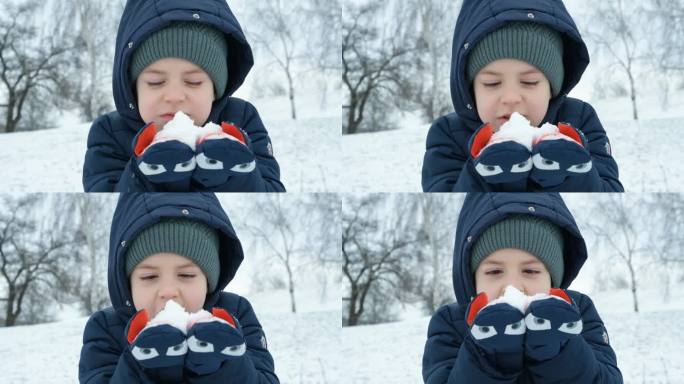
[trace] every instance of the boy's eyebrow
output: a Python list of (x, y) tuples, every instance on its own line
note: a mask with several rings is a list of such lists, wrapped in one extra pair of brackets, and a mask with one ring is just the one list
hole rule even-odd
[[(142, 72), (145, 73), (158, 74), (163, 75), (167, 74), (167, 72), (162, 70), (156, 69), (146, 69)], [(185, 71), (181, 73), (185, 75), (190, 74), (199, 73), (203, 72), (203, 70), (198, 68), (199, 69), (193, 69), (186, 71)]]
[[(518, 73), (519, 75), (523, 75), (540, 73), (541, 71), (535, 68), (531, 68), (523, 72)], [(484, 70), (480, 72), (481, 74), (486, 75), (502, 75), (502, 73), (500, 72), (494, 71), (490, 69), (491, 70)]]
[(526, 261), (521, 263), (523, 265), (534, 264), (539, 263), (543, 263), (540, 260), (536, 259), (530, 259)]
[(495, 260), (486, 260), (482, 261), (482, 264), (493, 264), (500, 265), (504, 264), (504, 262)]
[(145, 264), (140, 264), (135, 268), (146, 269), (159, 269), (159, 267)]
[(195, 267), (196, 265), (195, 263), (191, 262), (187, 262), (187, 263), (177, 266), (176, 269), (180, 269), (190, 267)]

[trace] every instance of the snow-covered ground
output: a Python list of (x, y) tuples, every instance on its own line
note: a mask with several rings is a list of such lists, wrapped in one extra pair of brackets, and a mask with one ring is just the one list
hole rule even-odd
[[(611, 344), (616, 353), (618, 364), (626, 384), (647, 383), (684, 383), (684, 335), (681, 331), (681, 319), (684, 315), (684, 300), (678, 298), (663, 304), (660, 293), (654, 289), (643, 292), (641, 304), (647, 304), (641, 313), (636, 314), (631, 311), (630, 291), (626, 290), (610, 293), (600, 293), (592, 296), (608, 331)], [(429, 317), (422, 317), (386, 324), (342, 328), (342, 365), (355, 368), (347, 371), (346, 382), (355, 383), (422, 383), (421, 364)]]
[[(681, 133), (681, 119), (684, 115), (684, 91), (670, 95), (670, 109), (663, 110), (657, 95), (641, 98), (640, 121), (631, 121), (631, 107), (628, 98), (615, 99), (592, 102), (611, 142), (613, 155), (619, 167), (621, 181), (627, 192), (684, 192), (684, 152), (680, 151), (684, 144), (684, 137)], [(425, 140), (430, 126), (413, 115), (405, 114), (395, 119), (399, 122), (396, 130), (343, 136), (342, 141), (342, 160), (345, 165), (342, 173), (341, 192), (421, 192), (421, 171), (425, 149)]]
[[(334, 192), (338, 190), (339, 174), (341, 166), (340, 147), (341, 117), (339, 98), (331, 91), (326, 104), (322, 105), (316, 93), (303, 93), (299, 101), (299, 119), (295, 121), (289, 118), (289, 102), (286, 97), (250, 100), (258, 110), (272, 141), (274, 154), (281, 168), (281, 180), (289, 192)], [(64, 116), (60, 127), (48, 130), (7, 134), (0, 135), (0, 178), (3, 192), (82, 192), (82, 169), (90, 123), (76, 123), (72, 117)]]
[[(341, 317), (338, 291), (331, 290), (324, 300), (320, 300), (321, 292), (310, 288), (299, 291), (299, 308), (303, 311), (296, 314), (288, 313), (289, 302), (286, 290), (250, 295), (246, 295), (253, 306), (267, 336), (269, 349), (274, 358), (276, 373), (282, 383), (332, 383), (343, 374), (343, 366), (339, 359)], [(78, 382), (78, 364), (84, 326), (88, 318), (76, 317), (57, 322), (37, 325), (0, 328), (0, 384), (20, 384), (41, 383), (62, 384)]]

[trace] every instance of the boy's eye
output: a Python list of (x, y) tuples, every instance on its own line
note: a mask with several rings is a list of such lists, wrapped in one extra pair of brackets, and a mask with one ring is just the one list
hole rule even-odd
[(496, 87), (496, 86), (500, 85), (500, 82), (492, 82), (488, 83), (483, 83), (484, 86), (490, 88)]
[(198, 86), (202, 85), (202, 81), (186, 81), (186, 85), (187, 84), (191, 86)]
[(180, 274), (179, 276), (182, 278), (186, 279), (190, 279), (195, 277), (197, 275), (195, 274)]
[(154, 275), (145, 275), (140, 277), (141, 280), (149, 280), (147, 281), (155, 279), (158, 276)]
[(539, 84), (539, 81), (523, 81), (522, 84), (526, 86), (535, 86)]
[(493, 275), (491, 276), (500, 274), (503, 272), (500, 270), (491, 270), (484, 273), (487, 275)]
[(532, 274), (537, 274), (541, 272), (538, 270), (531, 269), (527, 269), (523, 271), (525, 272), (523, 273)]
[(153, 87), (162, 85), (165, 82), (161, 81), (148, 81), (146, 82), (148, 86)]

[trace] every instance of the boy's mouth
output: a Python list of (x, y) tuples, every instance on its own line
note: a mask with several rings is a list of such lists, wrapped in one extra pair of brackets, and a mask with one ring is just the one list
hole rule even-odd
[(166, 123), (167, 122), (173, 119), (175, 115), (176, 114), (170, 113), (166, 113), (159, 116), (163, 119)]

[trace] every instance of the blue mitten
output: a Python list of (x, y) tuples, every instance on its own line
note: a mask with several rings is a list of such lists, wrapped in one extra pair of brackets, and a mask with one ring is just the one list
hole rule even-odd
[(479, 128), (470, 140), (469, 146), (476, 171), (487, 183), (494, 184), (511, 183), (527, 179), (532, 166), (531, 155), (529, 149), (524, 145), (509, 137), (498, 135), (494, 137), (493, 126), (488, 123)]
[(140, 173), (152, 183), (160, 185), (171, 191), (189, 191), (192, 172), (195, 168), (195, 154), (192, 148), (177, 138), (167, 135), (162, 131), (158, 132), (154, 122), (145, 126), (133, 139), (133, 150), (137, 167)]
[(238, 322), (225, 309), (213, 308), (212, 312), (213, 318), (201, 320), (192, 325), (188, 332), (188, 345), (189, 351), (185, 361), (186, 369), (197, 375), (206, 375), (215, 372), (220, 368), (224, 361), (241, 358), (246, 353), (246, 344)]
[(518, 371), (522, 369), (523, 361), (524, 336), (526, 331), (524, 317), (520, 310), (507, 303), (500, 303), (489, 305), (487, 295), (483, 291), (471, 303), (468, 308), (466, 321), (469, 327), (469, 336), (478, 348), (485, 353), (493, 364), (503, 371)]
[(544, 134), (535, 139), (532, 149), (534, 168), (531, 172), (530, 177), (535, 183), (544, 188), (548, 188), (560, 185), (568, 178), (588, 173), (592, 168), (592, 161), (590, 153), (586, 150), (587, 144), (586, 139), (582, 132), (565, 123), (559, 123), (556, 132)]
[(199, 138), (197, 144), (197, 167), (193, 174), (193, 181), (207, 188), (216, 187), (226, 183), (231, 176), (248, 174), (254, 171), (256, 167), (255, 157), (250, 148), (250, 143), (247, 134), (236, 126), (225, 122), (221, 124), (222, 132), (209, 134)]
[(127, 340), (129, 344), (128, 350), (132, 356), (138, 363), (150, 376), (160, 380), (171, 382), (181, 382), (183, 375), (184, 360), (188, 349), (185, 333), (170, 324), (157, 324), (147, 327), (149, 320), (148, 312), (143, 309), (130, 320), (126, 330)]
[(534, 301), (528, 306), (525, 318), (525, 323), (527, 327), (527, 333), (525, 341), (525, 353), (527, 357), (535, 361), (541, 361), (550, 359), (558, 355), (565, 344), (572, 338), (578, 337), (582, 331), (583, 325), (578, 308), (564, 290), (555, 288), (548, 293), (553, 297)]

